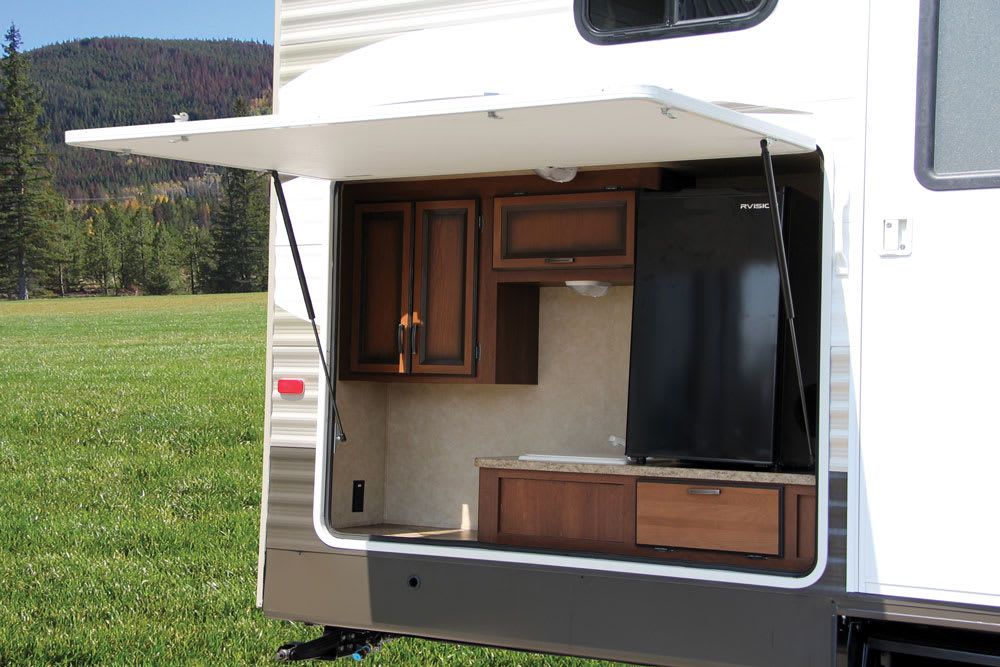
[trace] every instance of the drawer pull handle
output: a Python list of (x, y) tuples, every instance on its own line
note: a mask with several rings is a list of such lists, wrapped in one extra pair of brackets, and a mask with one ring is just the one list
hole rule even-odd
[(694, 495), (720, 495), (722, 490), (718, 489), (695, 488), (687, 488), (687, 494)]
[(572, 263), (576, 260), (571, 257), (549, 257), (545, 258), (544, 262), (548, 264), (566, 264)]
[(401, 356), (404, 352), (405, 326), (404, 324), (400, 323), (397, 329), (397, 351)]

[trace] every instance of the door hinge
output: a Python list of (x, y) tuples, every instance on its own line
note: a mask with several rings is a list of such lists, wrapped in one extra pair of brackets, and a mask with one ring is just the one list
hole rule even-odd
[(478, 361), (481, 359), (481, 346), (479, 342), (477, 342), (475, 347), (474, 354), (475, 360)]

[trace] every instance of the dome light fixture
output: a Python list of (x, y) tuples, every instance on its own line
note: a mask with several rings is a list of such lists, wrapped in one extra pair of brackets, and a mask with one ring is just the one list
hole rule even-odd
[(595, 298), (600, 297), (606, 294), (611, 284), (610, 282), (589, 280), (579, 280), (575, 281), (565, 281), (565, 285), (578, 294)]

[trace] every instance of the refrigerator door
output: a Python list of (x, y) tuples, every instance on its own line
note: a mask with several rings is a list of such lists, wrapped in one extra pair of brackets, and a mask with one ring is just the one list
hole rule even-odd
[(779, 279), (767, 198), (763, 193), (739, 193), (720, 195), (649, 194), (641, 197), (638, 214), (627, 430), (628, 456), (759, 464), (771, 464), (773, 456), (776, 366), (779, 323)]

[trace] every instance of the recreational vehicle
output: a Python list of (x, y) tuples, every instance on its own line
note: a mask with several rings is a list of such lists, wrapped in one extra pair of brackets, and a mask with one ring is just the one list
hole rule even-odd
[(265, 435), (258, 599), (266, 616), (326, 626), (321, 639), (280, 647), (282, 660), (349, 655), (391, 634), (659, 665), (1000, 665), (997, 390), (994, 244), (1000, 244), (999, 3), (989, 0), (660, 0), (471, 0), (362, 3), (277, 0), (274, 115), (68, 132), (72, 145), (271, 172), (273, 183)]

